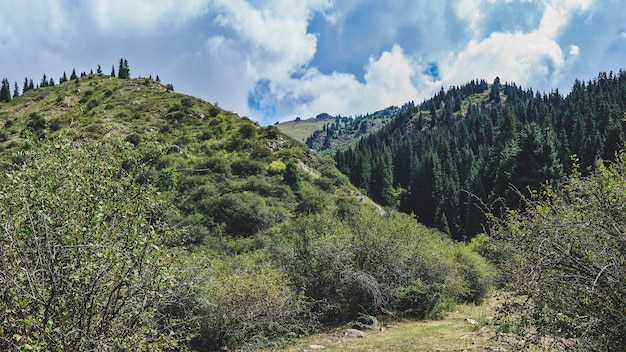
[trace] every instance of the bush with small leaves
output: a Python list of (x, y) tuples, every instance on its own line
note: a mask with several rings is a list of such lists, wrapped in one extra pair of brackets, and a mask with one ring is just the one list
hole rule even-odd
[(584, 179), (576, 168), (567, 183), (558, 192), (549, 186), (529, 197), (520, 196), (524, 203), (523, 211), (509, 211), (500, 219), (494, 219), (494, 225), (491, 229), (491, 243), (486, 244), (492, 249), (492, 258), (497, 258), (506, 278), (507, 288), (519, 296), (507, 300), (500, 311), (498, 324), (502, 329), (524, 338), (510, 340), (516, 349), (545, 348), (547, 340), (557, 349), (613, 351), (622, 350), (626, 344), (626, 304), (624, 298), (626, 289), (626, 153), (621, 153), (610, 166), (599, 162), (594, 173)]
[(135, 183), (135, 169), (126, 170), (121, 167), (123, 158), (135, 158), (140, 168), (139, 155), (122, 143), (77, 144), (57, 139), (54, 144), (22, 151), (20, 164), (5, 166), (0, 181), (0, 300), (0, 350), (48, 350), (52, 351), (121, 350), (161, 350), (181, 346), (188, 333), (177, 317), (167, 313), (184, 298), (184, 272), (178, 269), (175, 253), (162, 247), (174, 233), (161, 219), (166, 205), (158, 200), (155, 190), (148, 186)]

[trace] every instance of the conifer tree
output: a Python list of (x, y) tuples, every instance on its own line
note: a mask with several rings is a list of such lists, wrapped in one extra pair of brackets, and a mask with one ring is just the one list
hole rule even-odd
[(112, 66), (112, 68), (110, 76), (112, 77), (116, 77), (116, 75), (114, 66)]
[(68, 79), (64, 70), (63, 75), (60, 79), (59, 82), (61, 84), (68, 81)]
[(22, 91), (24, 93), (28, 91), (29, 89), (29, 82), (27, 77), (25, 77), (24, 83)]
[(33, 79), (31, 78), (29, 81), (28, 90), (36, 89), (35, 88), (35, 87)]
[(125, 79), (130, 78), (130, 73), (127, 60), (121, 57), (118, 69), (118, 78)]
[(77, 75), (75, 69), (75, 68), (73, 68), (70, 78), (70, 80), (74, 80), (79, 77)]
[(3, 78), (0, 90), (0, 102), (7, 102), (11, 100), (10, 86), (7, 78)]
[(17, 81), (16, 83), (15, 81), (14, 88), (13, 98), (15, 98), (19, 96), (19, 89)]
[(101, 66), (102, 65), (98, 64), (96, 73), (100, 75), (101, 73), (102, 75), (102, 71)]

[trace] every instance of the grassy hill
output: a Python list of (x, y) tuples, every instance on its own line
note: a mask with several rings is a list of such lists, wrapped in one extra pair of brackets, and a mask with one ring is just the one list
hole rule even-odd
[(288, 336), (306, 335), (330, 323), (345, 321), (364, 311), (376, 314), (382, 306), (413, 318), (438, 317), (457, 302), (480, 301), (488, 291), (492, 273), (488, 264), (470, 248), (418, 224), (413, 217), (382, 210), (358, 192), (332, 163), (273, 126), (265, 127), (199, 99), (170, 91), (152, 79), (121, 79), (100, 75), (88, 75), (62, 84), (30, 90), (8, 102), (0, 103), (0, 210), (3, 232), (0, 241), (5, 260), (0, 260), (0, 321), (8, 322), (0, 327), (0, 349), (131, 349), (212, 351), (224, 346), (251, 349)]
[[(276, 125), (280, 130), (305, 144), (322, 155), (333, 155), (337, 149), (344, 149), (354, 144), (361, 138), (380, 129), (383, 125), (396, 117), (401, 109), (392, 105), (391, 107), (369, 114), (353, 117), (331, 116), (328, 114), (320, 114), (315, 118), (303, 120), (299, 119), (291, 121), (280, 123)], [(409, 104), (402, 109), (413, 105)]]

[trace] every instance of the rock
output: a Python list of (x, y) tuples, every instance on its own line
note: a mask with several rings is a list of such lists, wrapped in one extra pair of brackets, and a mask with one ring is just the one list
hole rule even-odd
[(469, 318), (465, 318), (464, 320), (470, 324), (474, 326), (478, 326), (479, 324), (476, 320)]
[(357, 322), (352, 325), (353, 330), (354, 329), (361, 330), (361, 331), (366, 330), (371, 330), (372, 328), (371, 326), (360, 322)]
[(364, 332), (356, 329), (346, 329), (343, 335), (347, 337), (362, 338), (368, 335)]
[(312, 344), (314, 345), (309, 345), (309, 348), (316, 350), (317, 349), (325, 349), (326, 347), (322, 345)]
[(374, 326), (378, 325), (378, 321), (376, 317), (369, 315), (362, 315), (357, 318), (357, 321), (364, 324), (372, 326)]

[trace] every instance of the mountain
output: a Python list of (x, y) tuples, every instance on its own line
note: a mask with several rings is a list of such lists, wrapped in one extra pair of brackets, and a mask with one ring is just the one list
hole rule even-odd
[(379, 203), (413, 214), (425, 225), (435, 227), (459, 239), (471, 237), (485, 230), (487, 213), (498, 213), (502, 205), (515, 208), (519, 201), (516, 190), (538, 190), (542, 184), (552, 183), (557, 189), (562, 179), (575, 168), (586, 176), (598, 160), (612, 160), (616, 152), (625, 145), (626, 127), (626, 72), (622, 70), (617, 74), (600, 73), (598, 77), (585, 83), (577, 80), (566, 97), (556, 91), (541, 93), (519, 87), (513, 83), (501, 83), (498, 78), (490, 85), (483, 81), (473, 81), (465, 85), (440, 91), (437, 95), (419, 105), (405, 110), (378, 131), (360, 140), (355, 146), (336, 153), (334, 157), (338, 168), (350, 178), (351, 182)]
[(325, 325), (349, 321), (362, 312), (378, 313), (382, 309), (415, 318), (439, 317), (456, 302), (480, 302), (488, 293), (493, 275), (490, 265), (471, 247), (418, 224), (413, 217), (381, 208), (359, 192), (328, 158), (321, 157), (274, 126), (264, 127), (203, 100), (171, 91), (173, 87), (148, 78), (129, 78), (125, 68), (121, 77), (84, 73), (58, 84), (45, 84), (0, 102), (0, 252), (0, 350), (34, 349), (45, 350), (184, 350), (213, 351), (224, 347), (249, 349), (314, 331)]
[(305, 144), (310, 148), (323, 155), (330, 155), (334, 154), (336, 147), (340, 148), (344, 148), (360, 138), (380, 129), (386, 123), (397, 116), (400, 111), (412, 106), (412, 102), (400, 108), (394, 106), (369, 114), (352, 117), (332, 116), (326, 113), (319, 114), (314, 118), (303, 120), (299, 118), (293, 121), (282, 122), (276, 125), (280, 130)]

